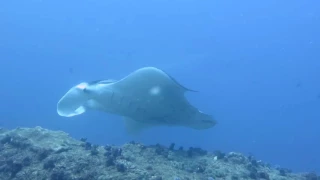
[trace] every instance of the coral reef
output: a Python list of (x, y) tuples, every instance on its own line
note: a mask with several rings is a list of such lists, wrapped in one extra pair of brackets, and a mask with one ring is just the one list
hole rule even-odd
[(38, 127), (33, 128), (19, 128), (11, 130), (0, 129), (0, 179), (7, 180), (40, 180), (44, 179), (53, 180), (161, 180), (241, 180), (246, 179), (250, 180), (254, 179), (265, 180), (316, 180), (320, 179), (315, 173), (292, 173), (290, 170), (282, 168), (274, 168), (269, 165), (255, 159), (251, 156), (245, 156), (236, 152), (224, 153), (219, 151), (213, 152), (208, 152), (202, 149), (192, 147), (184, 149), (183, 147), (175, 148), (175, 144), (173, 143), (167, 147), (157, 144), (152, 146), (146, 146), (139, 143), (131, 142), (119, 147), (108, 145), (104, 146), (94, 145), (89, 142), (84, 138), (78, 140), (74, 139), (64, 132), (58, 131), (52, 131)]

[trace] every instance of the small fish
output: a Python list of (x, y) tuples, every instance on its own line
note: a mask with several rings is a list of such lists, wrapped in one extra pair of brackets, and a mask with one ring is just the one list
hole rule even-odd
[(298, 82), (296, 85), (297, 89), (298, 88), (302, 86), (301, 82)]
[(74, 71), (72, 67), (69, 68), (69, 73), (72, 74), (73, 74)]

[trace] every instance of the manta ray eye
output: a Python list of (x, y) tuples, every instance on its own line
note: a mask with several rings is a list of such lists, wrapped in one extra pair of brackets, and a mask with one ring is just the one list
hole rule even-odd
[(82, 83), (76, 86), (77, 88), (82, 90), (86, 89), (87, 85), (86, 83)]

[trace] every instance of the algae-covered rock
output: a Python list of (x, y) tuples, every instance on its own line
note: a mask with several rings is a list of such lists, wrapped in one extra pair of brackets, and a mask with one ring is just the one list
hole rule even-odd
[(175, 148), (174, 142), (168, 147), (157, 144), (153, 146), (146, 146), (142, 144), (133, 142), (127, 143), (120, 147), (108, 145), (101, 146), (97, 145), (93, 145), (85, 139), (78, 140), (74, 139), (64, 132), (58, 131), (53, 131), (39, 127), (34, 128), (19, 128), (11, 130), (0, 129), (0, 179), (7, 180), (98, 180), (178, 180), (242, 180), (246, 179), (297, 180), (306, 180), (319, 178), (315, 173), (296, 174), (284, 168), (273, 168), (260, 161), (255, 160), (252, 156), (247, 157), (239, 153), (223, 153), (219, 151), (211, 152), (198, 148), (192, 147), (184, 149), (183, 147)]

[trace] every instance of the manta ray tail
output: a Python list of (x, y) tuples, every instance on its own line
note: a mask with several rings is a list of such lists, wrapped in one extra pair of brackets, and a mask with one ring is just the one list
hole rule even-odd
[(86, 83), (80, 83), (79, 85), (75, 86), (68, 91), (59, 101), (57, 105), (57, 112), (60, 116), (69, 117), (70, 117), (82, 114), (83, 113), (86, 111), (86, 106), (85, 106), (88, 102), (89, 98), (88, 94), (84, 92), (85, 87), (86, 88), (88, 84)]
[(216, 125), (217, 123), (217, 121), (210, 115), (204, 113), (200, 111), (197, 111), (199, 112), (195, 114), (194, 119), (192, 122), (190, 122), (189, 126), (195, 129), (201, 130), (203, 129), (207, 129), (212, 127)]

